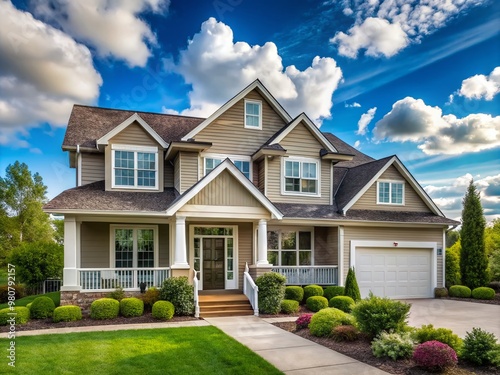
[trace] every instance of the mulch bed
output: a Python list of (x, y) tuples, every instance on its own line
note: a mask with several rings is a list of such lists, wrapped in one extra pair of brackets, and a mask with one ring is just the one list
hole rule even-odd
[(496, 305), (500, 305), (500, 293), (496, 293), (493, 299), (491, 300), (479, 300), (471, 298), (464, 298), (448, 297), (440, 298), (442, 299), (446, 299), (459, 301), (477, 303), (489, 304)]
[[(336, 342), (329, 338), (322, 338), (311, 335), (308, 329), (303, 329), (296, 331), (295, 322), (273, 323), (278, 327), (343, 354), (392, 374), (419, 375), (430, 374), (427, 372), (417, 367), (412, 359), (394, 361), (387, 358), (376, 358), (372, 353), (369, 339), (362, 336), (357, 340), (353, 342)], [(483, 367), (476, 367), (459, 360), (458, 366), (447, 370), (446, 375), (467, 375), (471, 374), (486, 375), (500, 374), (500, 371), (493, 368)]]

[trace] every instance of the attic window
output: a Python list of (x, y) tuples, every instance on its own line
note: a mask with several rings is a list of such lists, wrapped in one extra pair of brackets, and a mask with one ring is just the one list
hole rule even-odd
[(377, 188), (377, 204), (385, 204), (400, 205), (404, 205), (404, 182), (378, 181)]
[(250, 100), (245, 100), (245, 128), (258, 129), (262, 129), (262, 104), (260, 101)]
[(155, 147), (143, 147), (120, 145), (113, 144), (112, 147), (112, 161), (113, 165), (112, 188), (158, 189), (158, 149)]

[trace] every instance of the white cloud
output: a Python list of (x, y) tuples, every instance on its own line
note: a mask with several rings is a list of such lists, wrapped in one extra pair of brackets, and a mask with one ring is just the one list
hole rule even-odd
[(357, 108), (361, 107), (361, 104), (357, 103), (358, 102), (354, 102), (351, 104), (345, 103), (345, 108)]
[(360, 119), (358, 122), (358, 129), (356, 133), (356, 134), (361, 135), (365, 135), (367, 131), (367, 127), (374, 117), (375, 113), (376, 113), (377, 107), (372, 107), (374, 108), (369, 109), (366, 113), (362, 114)]
[(464, 96), (470, 99), (481, 99), (492, 100), (496, 94), (500, 93), (500, 67), (497, 67), (487, 76), (481, 74), (475, 75), (466, 79), (462, 81), (461, 87), (459, 91), (459, 95)]
[(452, 155), (479, 151), (494, 148), (500, 146), (500, 116), (494, 117), (488, 114), (471, 114), (463, 118), (458, 118), (452, 114), (443, 116), (440, 108), (428, 106), (420, 99), (415, 99), (411, 97), (407, 97), (394, 103), (392, 110), (377, 122), (373, 132), (375, 140), (388, 140), (392, 142), (411, 142), (420, 143), (419, 148), (427, 155), (445, 154)]
[(94, 69), (91, 54), (87, 47), (77, 43), (71, 38), (62, 32), (33, 18), (31, 14), (16, 9), (10, 2), (0, 1), (0, 12), (2, 19), (0, 26), (0, 144), (9, 144), (19, 147), (30, 147), (25, 140), (16, 139), (18, 134), (28, 135), (27, 130), (47, 121), (52, 126), (63, 126), (67, 121), (72, 105), (76, 102), (86, 104), (94, 103), (99, 94), (99, 90), (102, 80), (98, 72)]
[(167, 10), (170, 2), (169, 0), (138, 0), (130, 1), (108, 0), (90, 0), (82, 1), (60, 0), (47, 0), (42, 2), (35, 2), (35, 14), (59, 25), (65, 32), (94, 46), (100, 56), (107, 56), (111, 55), (119, 59), (125, 60), (130, 66), (145, 66), (149, 57), (151, 56), (150, 45), (156, 45), (156, 37), (147, 23), (140, 19), (140, 14), (148, 11), (156, 13), (162, 13)]
[(211, 18), (202, 24), (201, 31), (190, 40), (186, 49), (180, 52), (179, 62), (175, 63), (170, 59), (164, 60), (167, 69), (182, 75), (186, 83), (192, 85), (192, 90), (189, 94), (190, 108), (181, 112), (186, 115), (208, 116), (234, 95), (236, 90), (241, 89), (258, 77), (293, 117), (303, 111), (320, 124), (321, 119), (331, 117), (332, 96), (342, 78), (342, 72), (333, 59), (315, 57), (309, 67), (301, 72), (293, 65), (283, 68), (282, 60), (274, 43), (268, 42), (262, 46), (258, 45), (251, 46), (245, 42), (234, 42), (232, 28)]
[(361, 142), (358, 140), (356, 140), (354, 144), (354, 148), (358, 149), (359, 151), (361, 148)]

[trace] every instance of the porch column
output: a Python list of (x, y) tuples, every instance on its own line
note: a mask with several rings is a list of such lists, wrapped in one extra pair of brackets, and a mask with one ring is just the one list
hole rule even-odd
[(79, 261), (78, 257), (79, 255), (79, 244), (78, 224), (74, 217), (65, 217), (64, 222), (64, 259), (63, 280), (63, 284), (61, 288), (62, 291), (78, 291), (81, 289), (78, 282), (78, 271), (77, 269)]
[(172, 269), (189, 269), (189, 265), (187, 261), (186, 231), (185, 229), (186, 227), (185, 222), (186, 218), (183, 216), (177, 216), (175, 224), (175, 239), (174, 258), (173, 262)]
[(258, 226), (258, 238), (257, 245), (258, 251), (257, 262), (257, 266), (268, 266), (269, 264), (267, 257), (267, 220), (261, 219)]

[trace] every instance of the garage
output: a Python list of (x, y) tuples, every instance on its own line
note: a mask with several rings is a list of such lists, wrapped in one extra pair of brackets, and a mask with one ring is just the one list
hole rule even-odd
[(361, 246), (353, 246), (351, 255), (354, 259), (356, 274), (362, 298), (367, 297), (370, 291), (377, 295), (396, 299), (429, 298), (433, 297), (433, 289), (435, 285), (435, 266), (433, 260), (435, 247), (400, 247), (405, 243), (391, 243), (392, 247), (386, 246), (373, 247)]

